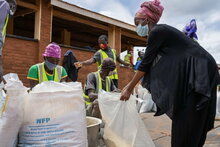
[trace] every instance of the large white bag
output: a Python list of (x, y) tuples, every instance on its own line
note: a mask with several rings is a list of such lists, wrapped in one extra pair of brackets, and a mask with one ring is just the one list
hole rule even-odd
[(217, 95), (217, 99), (216, 112), (216, 119), (220, 119), (220, 92), (218, 90)]
[(152, 96), (151, 95), (146, 88), (143, 88), (139, 83), (138, 88), (138, 94), (135, 95), (138, 95), (137, 104), (137, 109), (139, 113), (151, 112), (154, 111), (155, 113), (156, 109), (156, 105), (152, 99)]
[(135, 98), (132, 96), (129, 100), (125, 102), (120, 100), (120, 93), (112, 93), (108, 92), (100, 91), (98, 97), (99, 105), (103, 120), (104, 120), (105, 124), (104, 132), (104, 136), (103, 136), (108, 147), (153, 147), (155, 146), (152, 140), (147, 131), (143, 122), (137, 112), (135, 103)]
[(140, 108), (139, 111), (139, 113), (143, 113), (155, 111), (154, 112), (156, 111), (156, 105), (152, 99), (152, 98), (151, 94), (147, 91), (148, 92), (145, 92), (142, 98), (143, 102), (142, 100)]
[(1, 93), (1, 97), (2, 103), (0, 113), (0, 146), (3, 147), (15, 147), (17, 144), (17, 135), (23, 119), (23, 100), (24, 98), (27, 94), (27, 88), (23, 86), (22, 82), (18, 78), (17, 74), (8, 74), (4, 76), (4, 78), (6, 82), (5, 88), (7, 92), (6, 96), (2, 90)]
[(82, 95), (82, 90), (81, 83), (76, 82), (74, 83), (58, 83), (51, 81), (49, 82), (44, 82), (38, 85), (30, 92), (28, 97), (25, 101), (24, 118), (24, 122), (22, 127), (19, 133), (19, 146), (43, 146), (76, 147), (88, 147), (87, 136), (86, 121), (85, 104)]

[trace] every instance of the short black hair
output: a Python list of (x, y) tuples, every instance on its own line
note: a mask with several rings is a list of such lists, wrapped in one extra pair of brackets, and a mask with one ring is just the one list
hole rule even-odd
[(140, 56), (142, 52), (140, 51), (138, 51), (138, 55)]
[(106, 40), (104, 41), (108, 42), (108, 38), (107, 35), (103, 35), (99, 36), (98, 40)]

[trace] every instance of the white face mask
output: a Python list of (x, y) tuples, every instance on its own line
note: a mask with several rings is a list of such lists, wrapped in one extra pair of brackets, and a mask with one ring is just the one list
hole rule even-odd
[(139, 24), (136, 29), (137, 34), (142, 37), (148, 36), (149, 28), (147, 24), (143, 26), (140, 24)]
[(47, 60), (45, 60), (45, 63), (48, 69), (52, 71), (56, 68), (57, 65), (52, 63)]

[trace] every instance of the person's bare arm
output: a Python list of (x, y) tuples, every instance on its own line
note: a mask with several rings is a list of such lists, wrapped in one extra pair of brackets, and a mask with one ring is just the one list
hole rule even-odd
[(122, 91), (121, 96), (121, 98), (119, 99), (124, 100), (128, 100), (130, 97), (131, 93), (132, 93), (134, 88), (136, 85), (144, 75), (145, 73), (146, 72), (138, 71), (137, 71), (134, 76), (132, 80), (126, 85)]
[(80, 62), (76, 62), (73, 64), (77, 67), (75, 68), (79, 68), (85, 65), (90, 65), (96, 62), (94, 58), (91, 58), (91, 59), (84, 61)]
[(94, 58), (91, 58), (91, 59), (81, 62), (82, 65), (90, 65), (96, 62)]
[(91, 102), (92, 102), (96, 99), (98, 98), (98, 94), (95, 93), (95, 90), (91, 89), (89, 90), (88, 91), (88, 96)]

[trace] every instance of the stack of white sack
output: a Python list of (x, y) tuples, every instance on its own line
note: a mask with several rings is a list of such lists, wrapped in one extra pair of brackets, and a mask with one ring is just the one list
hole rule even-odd
[(139, 113), (154, 112), (156, 112), (157, 108), (156, 109), (156, 105), (152, 99), (152, 97), (148, 90), (145, 88), (144, 88), (140, 85), (138, 85), (138, 93), (136, 95), (138, 96), (137, 101), (137, 109)]
[[(23, 101), (25, 96), (26, 98), (27, 94), (27, 88), (23, 86), (22, 82), (18, 78), (17, 74), (11, 74), (13, 73), (9, 74), (8, 74), (3, 77), (6, 81), (6, 85), (1, 84), (1, 89), (0, 94), (1, 98), (0, 117), (0, 146), (3, 147), (15, 147), (17, 144), (17, 137), (19, 130), (20, 127), (22, 123), (23, 117)], [(7, 91), (7, 95), (6, 96), (3, 90), (2, 91), (3, 88)]]
[(108, 147), (153, 147), (155, 146), (151, 138), (146, 129), (144, 124), (136, 110), (136, 101), (134, 96), (130, 96), (132, 97), (127, 101), (121, 101), (120, 98), (121, 94), (119, 93), (113, 93), (101, 91), (100, 92), (98, 96), (99, 105), (102, 116), (103, 121), (105, 122), (104, 135), (105, 142), (107, 146)]
[(85, 104), (82, 95), (82, 88), (81, 83), (76, 82), (74, 83), (60, 83), (49, 81), (51, 82), (44, 82), (38, 85), (30, 92), (25, 100), (24, 107), (24, 121), (19, 133), (19, 146), (61, 146), (63, 147), (67, 146), (78, 147), (88, 147), (87, 136), (86, 121)]
[(216, 105), (217, 103), (216, 108), (216, 119), (219, 120), (220, 120), (220, 91), (217, 91), (217, 101)]

